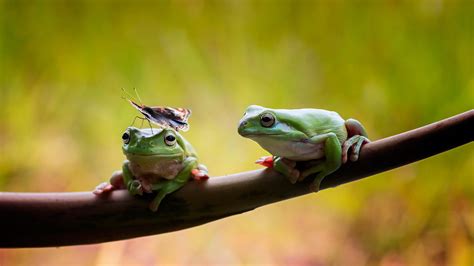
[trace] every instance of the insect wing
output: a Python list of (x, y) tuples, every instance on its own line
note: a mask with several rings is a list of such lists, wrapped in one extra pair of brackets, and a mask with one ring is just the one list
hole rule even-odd
[(150, 107), (154, 112), (159, 113), (168, 118), (186, 123), (188, 119), (191, 114), (191, 110), (184, 108), (161, 107)]
[(171, 112), (177, 117), (179, 117), (179, 121), (180, 120), (187, 123), (187, 121), (191, 114), (191, 110), (190, 109), (182, 108), (176, 108), (166, 107), (166, 109), (167, 109)]
[(168, 125), (176, 130), (188, 131), (189, 127), (187, 121), (190, 115), (191, 115), (191, 111), (189, 109), (183, 108), (161, 107), (151, 107), (149, 108), (153, 110), (154, 116), (161, 116), (167, 119)]
[(189, 128), (187, 121), (192, 112), (188, 109), (184, 108), (160, 107), (149, 107), (144, 105), (140, 105), (129, 99), (127, 99), (133, 107), (137, 109), (141, 113), (150, 121), (160, 126), (171, 127), (177, 130), (187, 131)]

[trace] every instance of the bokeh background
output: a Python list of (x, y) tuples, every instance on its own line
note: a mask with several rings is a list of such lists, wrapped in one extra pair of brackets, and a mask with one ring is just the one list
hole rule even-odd
[[(365, 125), (372, 139), (378, 139), (418, 127), (472, 109), (474, 104), (474, 2), (453, 0), (393, 1), (225, 1), (0, 1), (0, 190), (38, 192), (61, 191), (88, 191), (107, 178), (122, 164), (121, 135), (137, 112), (121, 99), (121, 87), (131, 91), (136, 87), (146, 104), (192, 108), (191, 130), (183, 134), (191, 141), (214, 176), (255, 169), (254, 159), (267, 154), (256, 144), (236, 134), (237, 123), (246, 107), (251, 104), (280, 108), (314, 107), (338, 111), (345, 118), (354, 117)], [(474, 265), (474, 150), (471, 144), (411, 165), (333, 189), (276, 204), (185, 231), (97, 245), (35, 249), (0, 250), (0, 265), (81, 265), (248, 264), (331, 265)]]

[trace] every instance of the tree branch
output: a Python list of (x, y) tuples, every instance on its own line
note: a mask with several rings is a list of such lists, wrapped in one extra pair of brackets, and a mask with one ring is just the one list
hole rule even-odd
[[(212, 178), (204, 183), (191, 182), (180, 190), (164, 199), (157, 213), (153, 213), (147, 209), (149, 198), (131, 197), (127, 191), (116, 191), (107, 197), (98, 197), (89, 192), (65, 193), (0, 193), (0, 227), (2, 231), (0, 235), (0, 247), (38, 247), (71, 245), (96, 243), (170, 232), (195, 226), (236, 214), (242, 213), (264, 205), (284, 200), (309, 193), (308, 185), (311, 180), (292, 185), (282, 176), (270, 169), (265, 169)], [(347, 163), (336, 172), (326, 177), (321, 185), (322, 189), (333, 187), (417, 161), (473, 141), (474, 135), (474, 109), (438, 122), (404, 133), (369, 143), (362, 148), (359, 160), (354, 163)]]

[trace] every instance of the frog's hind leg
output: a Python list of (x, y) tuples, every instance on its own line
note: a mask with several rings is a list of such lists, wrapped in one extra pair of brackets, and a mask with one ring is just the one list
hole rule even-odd
[(163, 184), (155, 197), (151, 202), (149, 205), (150, 210), (154, 211), (153, 212), (157, 211), (158, 207), (160, 206), (161, 202), (165, 197), (167, 195), (177, 190), (183, 186), (183, 184), (179, 182), (169, 181), (164, 184)]
[[(348, 139), (343, 143), (342, 150), (342, 162), (346, 164), (348, 157), (353, 162), (358, 160), (360, 150), (363, 144), (370, 142), (371, 141), (367, 138), (368, 136), (364, 128), (360, 122), (354, 119), (349, 119), (345, 121), (345, 125), (348, 132)], [(349, 151), (351, 149), (352, 152), (349, 156)]]
[(153, 187), (153, 190), (159, 189), (157, 194), (149, 205), (150, 210), (156, 212), (161, 202), (165, 197), (167, 195), (179, 189), (184, 186), (191, 176), (191, 171), (199, 166), (198, 165), (196, 158), (192, 157), (187, 157), (184, 162), (184, 167), (173, 180), (167, 181), (160, 183)]

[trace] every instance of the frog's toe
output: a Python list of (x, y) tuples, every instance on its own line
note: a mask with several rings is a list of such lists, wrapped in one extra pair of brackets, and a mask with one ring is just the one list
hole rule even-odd
[(370, 142), (370, 140), (369, 139), (365, 137), (360, 135), (356, 135), (345, 141), (342, 147), (342, 164), (346, 163), (348, 159), (353, 162), (357, 161), (359, 157), (359, 154), (361, 149), (364, 144)]
[(152, 202), (149, 204), (149, 208), (152, 212), (156, 212), (158, 209), (160, 202), (156, 203), (157, 202)]
[(266, 156), (259, 158), (255, 163), (266, 167), (269, 168), (273, 167), (273, 162), (274, 164), (273, 157), (274, 156)]
[(366, 143), (370, 142), (371, 141), (367, 138), (363, 136), (359, 136), (358, 140), (357, 141), (352, 148), (352, 153), (350, 156), (350, 160), (353, 162), (357, 161), (359, 157), (360, 151), (363, 145)]
[(350, 139), (344, 142), (342, 146), (342, 159), (341, 157), (342, 164), (345, 164), (350, 156), (349, 153), (350, 153), (349, 151), (350, 149), (356, 141), (356, 139), (354, 138), (350, 138)]
[(283, 163), (290, 168), (295, 168), (296, 166), (296, 161), (291, 160), (286, 158), (282, 158), (281, 161)]
[(300, 182), (304, 180), (304, 179), (308, 176), (303, 173), (305, 172), (301, 173), (298, 179), (298, 182)]
[(319, 191), (320, 189), (320, 184), (316, 183), (312, 183), (309, 187), (309, 189), (310, 191), (315, 193)]
[(298, 180), (299, 182), (300, 178), (301, 174), (299, 170), (295, 169), (293, 169), (289, 171), (287, 176), (290, 182), (290, 183), (295, 184)]
[(347, 153), (344, 153), (343, 151), (342, 156), (342, 160), (341, 158), (342, 164), (345, 164), (347, 161)]
[(350, 159), (350, 161), (354, 162), (358, 160), (359, 156), (358, 154), (351, 154)]
[(207, 173), (208, 172), (202, 171), (199, 169), (193, 169), (191, 172), (193, 179), (197, 181), (204, 181), (210, 178)]
[(274, 166), (275, 170), (281, 173), (288, 178), (291, 183), (293, 184), (297, 182), (301, 174), (299, 170), (295, 168), (296, 166), (296, 162), (285, 158), (278, 157), (278, 158), (274, 160)]
[(323, 171), (319, 173), (318, 173), (309, 187), (310, 191), (313, 192), (318, 192), (320, 189), (320, 185), (322, 181), (325, 177), (325, 176), (329, 174), (328, 172)]
[(143, 187), (141, 183), (137, 180), (134, 180), (130, 182), (129, 187), (129, 192), (133, 195), (142, 195), (143, 193)]
[(113, 190), (115, 188), (112, 185), (107, 182), (103, 182), (97, 186), (96, 187), (93, 191), (94, 194), (96, 195), (100, 195), (104, 194)]

